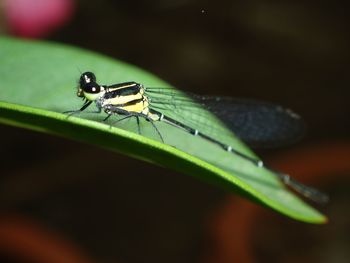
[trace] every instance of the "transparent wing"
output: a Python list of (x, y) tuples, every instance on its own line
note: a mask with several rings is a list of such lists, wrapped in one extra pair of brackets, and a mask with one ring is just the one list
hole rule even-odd
[(201, 109), (204, 108), (221, 120), (223, 124), (237, 136), (251, 147), (258, 148), (276, 147), (292, 143), (301, 138), (305, 130), (305, 125), (302, 119), (296, 114), (289, 109), (284, 108), (280, 106), (265, 102), (246, 99), (239, 99), (224, 97), (202, 96), (190, 93), (186, 93), (176, 90), (168, 88), (147, 88), (146, 92), (151, 100), (150, 107), (160, 111), (164, 110), (174, 118), (212, 136), (225, 136), (225, 130), (221, 127), (220, 123), (213, 123), (208, 120), (208, 116), (206, 112)]

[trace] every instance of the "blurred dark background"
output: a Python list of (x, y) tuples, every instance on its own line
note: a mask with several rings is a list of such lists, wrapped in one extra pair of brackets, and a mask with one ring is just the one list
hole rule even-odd
[[(341, 0), (329, 1), (259, 1), (253, 0), (239, 1), (169, 0), (137, 1), (73, 1), (70, 17), (63, 26), (39, 36), (47, 40), (65, 43), (96, 51), (141, 67), (155, 74), (177, 87), (201, 94), (224, 95), (234, 97), (247, 97), (274, 102), (291, 108), (305, 118), (309, 130), (302, 142), (287, 148), (258, 152), (262, 158), (279, 167), (285, 165), (296, 178), (299, 170), (289, 164), (296, 160), (304, 163), (314, 175), (302, 180), (317, 186), (331, 194), (331, 204), (321, 208), (331, 219), (327, 226), (313, 226), (299, 223), (230, 195), (226, 191), (178, 173), (91, 146), (29, 131), (1, 125), (1, 152), (0, 203), (3, 226), (9, 221), (25, 225), (29, 221), (64, 247), (68, 244), (94, 262), (350, 262), (349, 215), (349, 146), (350, 140), (349, 73), (349, 2)], [(0, 262), (45, 262), (38, 259), (32, 260), (16, 248), (0, 248)], [(243, 248), (224, 238), (220, 230), (248, 245)], [(313, 163), (302, 160), (298, 153), (307, 151)], [(2, 31), (15, 34), (8, 22), (2, 24)], [(94, 156), (94, 163), (86, 163), (86, 155)], [(252, 223), (243, 230), (242, 221)], [(0, 246), (7, 243), (5, 238), (0, 239)], [(71, 262), (64, 259), (49, 262)], [(43, 246), (42, 251), (51, 250)], [(230, 218), (226, 213), (234, 213)]]

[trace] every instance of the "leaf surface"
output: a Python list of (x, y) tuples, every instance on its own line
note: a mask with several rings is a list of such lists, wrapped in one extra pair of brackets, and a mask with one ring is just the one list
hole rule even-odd
[[(80, 72), (91, 71), (95, 73), (100, 84), (111, 84), (128, 81), (135, 81), (150, 87), (172, 87), (153, 75), (134, 66), (88, 51), (68, 46), (52, 43), (13, 39), (2, 37), (0, 41), (0, 56), (1, 60), (0, 71), (0, 122), (7, 124), (65, 137), (96, 145), (185, 173), (224, 187), (232, 191), (242, 194), (291, 218), (311, 223), (326, 223), (326, 217), (293, 194), (277, 179), (275, 175), (265, 168), (260, 168), (241, 158), (225, 151), (216, 145), (194, 136), (163, 122), (156, 122), (157, 126), (164, 138), (165, 144), (160, 141), (159, 137), (150, 123), (145, 120), (141, 120), (141, 136), (137, 132), (137, 124), (134, 118), (113, 124), (113, 118), (108, 124), (101, 121), (107, 116), (103, 112), (99, 114), (89, 112), (69, 117), (61, 112), (80, 108), (82, 104), (81, 98), (76, 97), (76, 87)], [(255, 156), (253, 152), (227, 131), (214, 116), (203, 110), (203, 116), (216, 127), (222, 128), (229, 144), (237, 150), (251, 156)], [(89, 111), (95, 110), (95, 105), (91, 105)], [(172, 114), (165, 110), (164, 114)]]

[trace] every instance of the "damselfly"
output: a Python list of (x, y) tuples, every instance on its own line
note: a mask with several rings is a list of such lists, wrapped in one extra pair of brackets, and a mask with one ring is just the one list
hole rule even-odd
[(223, 140), (217, 139), (214, 134), (220, 132), (220, 126), (211, 127), (206, 121), (206, 116), (203, 116), (203, 108), (216, 116), (236, 135), (247, 144), (253, 147), (269, 147), (288, 143), (299, 138), (304, 129), (303, 121), (299, 116), (290, 110), (270, 103), (250, 100), (242, 100), (224, 97), (204, 96), (181, 92), (170, 88), (157, 88), (145, 87), (141, 84), (134, 82), (128, 82), (111, 85), (99, 85), (96, 80), (96, 76), (91, 72), (85, 72), (80, 77), (77, 96), (83, 98), (84, 104), (79, 110), (65, 112), (71, 114), (79, 113), (83, 111), (95, 101), (98, 112), (104, 111), (107, 115), (104, 121), (114, 115), (122, 116), (118, 121), (124, 120), (132, 117), (136, 118), (140, 134), (140, 118), (144, 118), (154, 127), (160, 138), (164, 142), (163, 136), (156, 126), (155, 122), (164, 122), (210, 142), (239, 157), (256, 165), (270, 170), (284, 183), (303, 195), (319, 203), (325, 203), (329, 199), (326, 195), (293, 179), (289, 175), (277, 172), (265, 166), (263, 162), (259, 159), (251, 157), (235, 149)]

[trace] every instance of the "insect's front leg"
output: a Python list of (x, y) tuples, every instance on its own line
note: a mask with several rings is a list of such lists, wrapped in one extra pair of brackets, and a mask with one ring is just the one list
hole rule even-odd
[(80, 112), (84, 111), (87, 107), (91, 105), (92, 101), (86, 100), (83, 105), (79, 110), (72, 110), (63, 112), (64, 114), (73, 115)]

